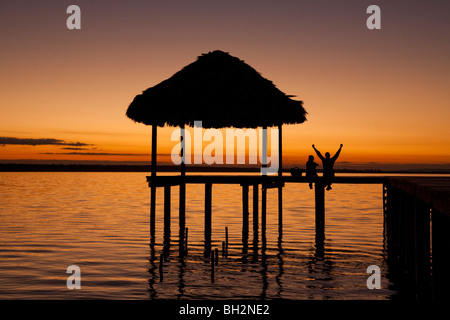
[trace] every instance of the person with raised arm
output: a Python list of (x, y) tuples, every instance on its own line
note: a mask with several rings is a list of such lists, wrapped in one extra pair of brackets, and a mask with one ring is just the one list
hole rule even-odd
[(333, 157), (330, 157), (330, 153), (328, 152), (325, 153), (325, 157), (321, 154), (319, 150), (316, 149), (314, 143), (312, 146), (316, 153), (318, 157), (322, 160), (323, 172), (323, 176), (325, 179), (325, 185), (327, 186), (326, 190), (329, 190), (333, 188), (331, 188), (332, 180), (335, 175), (334, 170), (334, 166), (335, 162), (339, 156), (343, 146), (343, 144), (340, 144), (340, 147), (336, 153)]

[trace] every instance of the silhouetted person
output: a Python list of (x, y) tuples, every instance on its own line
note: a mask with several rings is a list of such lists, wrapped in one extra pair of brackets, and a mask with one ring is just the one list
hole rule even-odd
[(302, 171), (297, 167), (293, 168), (292, 168), (289, 170), (292, 176), (297, 177), (301, 177), (302, 173)]
[(337, 158), (338, 158), (343, 146), (343, 144), (341, 144), (339, 149), (334, 156), (330, 158), (330, 153), (328, 152), (325, 153), (325, 157), (323, 157), (321, 153), (316, 149), (314, 143), (312, 146), (318, 156), (322, 161), (323, 169), (323, 177), (325, 178), (325, 182), (327, 186), (326, 190), (330, 190), (331, 189), (332, 179), (335, 175), (334, 170), (334, 164)]
[(310, 189), (313, 189), (312, 184), (315, 178), (315, 177), (319, 176), (317, 174), (317, 167), (318, 165), (315, 161), (314, 163), (314, 159), (313, 155), (309, 155), (308, 160), (306, 163), (306, 177), (308, 178), (309, 184)]

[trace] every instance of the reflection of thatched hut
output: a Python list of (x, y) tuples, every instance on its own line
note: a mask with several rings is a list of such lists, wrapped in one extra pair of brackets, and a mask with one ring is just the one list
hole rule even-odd
[(203, 128), (221, 128), (228, 127), (247, 128), (279, 126), (280, 130), (282, 124), (292, 124), (304, 122), (306, 113), (302, 106), (302, 101), (296, 101), (276, 88), (272, 82), (261, 76), (258, 72), (241, 60), (221, 51), (214, 51), (199, 57), (196, 61), (188, 65), (168, 79), (146, 90), (134, 98), (126, 113), (132, 120), (153, 126), (152, 135), (152, 176), (156, 167), (156, 127), (165, 125), (182, 127), (186, 125), (193, 126), (195, 121), (202, 121)]

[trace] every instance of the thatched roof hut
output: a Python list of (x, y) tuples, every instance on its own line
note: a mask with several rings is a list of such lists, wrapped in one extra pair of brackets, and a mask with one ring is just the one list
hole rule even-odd
[(133, 120), (147, 125), (170, 126), (194, 125), (194, 121), (202, 121), (203, 128), (218, 128), (229, 127), (248, 128), (277, 126), (283, 124), (303, 123), (306, 119), (306, 112), (302, 106), (302, 101), (295, 100), (281, 91), (270, 81), (261, 76), (258, 72), (243, 61), (222, 51), (214, 51), (202, 55), (194, 62), (188, 65), (169, 78), (137, 95), (129, 106), (126, 115)]
[[(279, 164), (281, 170), (281, 124), (295, 124), (304, 122), (307, 114), (301, 101), (295, 100), (281, 91), (270, 81), (261, 76), (258, 72), (243, 61), (224, 52), (216, 50), (199, 56), (197, 60), (176, 73), (171, 77), (137, 95), (128, 107), (126, 115), (133, 120), (148, 125), (152, 125), (152, 176), (156, 175), (156, 127), (161, 126), (194, 126), (194, 121), (202, 121), (203, 128), (222, 128), (226, 127), (247, 128), (279, 126)], [(182, 161), (182, 174), (184, 174), (184, 165)]]

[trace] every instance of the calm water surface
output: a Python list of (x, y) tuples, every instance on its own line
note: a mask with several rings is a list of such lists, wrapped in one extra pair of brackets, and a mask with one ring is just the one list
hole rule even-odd
[[(221, 250), (225, 235), (225, 226), (229, 231), (229, 246), (227, 258), (220, 256), (215, 272), (215, 282), (211, 282), (209, 261), (203, 257), (204, 241), (204, 187), (200, 185), (187, 185), (186, 225), (189, 229), (188, 253), (182, 260), (178, 256), (178, 187), (172, 187), (172, 245), (164, 270), (164, 280), (160, 282), (159, 257), (163, 247), (163, 188), (157, 190), (156, 244), (153, 261), (149, 243), (149, 190), (144, 173), (0, 173), (0, 299), (264, 299), (391, 299), (396, 293), (389, 280), (383, 247), (382, 185), (352, 185), (336, 184), (326, 195), (326, 235), (323, 253), (315, 244), (314, 191), (309, 189), (307, 184), (287, 184), (283, 191), (283, 241), (278, 241), (277, 189), (268, 189), (266, 247), (254, 256), (252, 246), (252, 212), (249, 217), (249, 251), (245, 256), (242, 252), (242, 220), (241, 187), (229, 185), (213, 185), (212, 232), (212, 248)], [(379, 265), (382, 275), (381, 290), (369, 290), (366, 285), (368, 265)], [(81, 268), (81, 290), (68, 290), (66, 268), (75, 264)], [(250, 212), (252, 193), (250, 188)]]

